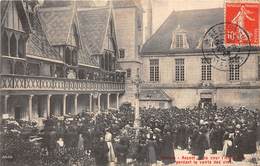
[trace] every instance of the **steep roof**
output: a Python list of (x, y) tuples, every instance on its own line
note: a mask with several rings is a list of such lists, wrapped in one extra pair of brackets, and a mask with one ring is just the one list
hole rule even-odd
[[(200, 40), (203, 36), (207, 29), (216, 24), (224, 21), (224, 8), (215, 8), (213, 9), (201, 9), (197, 10), (177, 11), (173, 11), (170, 15), (166, 20), (150, 39), (144, 44), (142, 51), (143, 55), (149, 54), (160, 53), (167, 53), (188, 52), (201, 51), (201, 49), (196, 48), (198, 45)], [(171, 49), (172, 37), (172, 32), (176, 29), (179, 24), (182, 29), (186, 29), (188, 43), (190, 48), (184, 49), (180, 48), (176, 49)]]
[(77, 7), (80, 8), (88, 8), (95, 7), (96, 6), (94, 0), (77, 0), (76, 3)]
[(55, 8), (41, 9), (39, 12), (41, 18), (44, 22), (46, 26), (46, 30), (47, 36), (52, 46), (53, 45), (63, 45), (67, 44), (68, 41), (67, 41), (70, 31), (72, 23), (74, 17), (74, 13), (72, 7), (67, 7), (63, 8)]
[(81, 64), (86, 65), (92, 67), (99, 67), (98, 63), (93, 59), (93, 57), (85, 51), (81, 49), (79, 50), (78, 59), (79, 65), (83, 65)]
[(31, 27), (28, 15), (26, 11), (22, 1), (18, 1), (4, 0), (5, 1), (0, 1), (1, 17), (1, 27), (4, 23), (6, 18), (7, 13), (8, 13), (7, 11), (11, 4), (12, 3), (16, 6), (20, 19), (23, 20), (22, 23), (24, 30), (27, 30), (25, 31), (29, 32), (31, 31)]
[(78, 7), (87, 7), (85, 8), (91, 7), (95, 7), (95, 3), (94, 0), (75, 0), (77, 1), (69, 0), (44, 0), (44, 2), (42, 6), (42, 8), (51, 8), (56, 7), (54, 8), (59, 7), (68, 7), (73, 6), (73, 5), (75, 2)]
[(74, 2), (71, 0), (44, 0), (44, 2), (42, 6), (41, 6), (42, 8), (57, 7), (68, 7), (72, 5), (73, 5)]
[[(97, 62), (91, 56), (91, 51), (88, 47), (88, 43), (84, 41), (84, 35), (85, 29), (81, 29), (83, 33), (78, 29), (80, 24), (78, 14), (74, 5), (75, 4), (69, 4), (60, 2), (54, 7), (50, 6), (50, 7), (41, 8), (39, 13), (40, 13), (41, 18), (45, 24), (46, 28), (47, 37), (51, 44), (52, 45), (75, 45), (72, 43), (74, 43), (72, 38), (74, 30), (76, 30), (79, 36), (80, 43), (79, 44), (78, 60), (80, 64), (96, 67), (98, 66)], [(74, 29), (73, 23), (75, 23), (76, 29)], [(65, 6), (68, 5), (70, 6)]]
[(112, 0), (112, 4), (113, 8), (125, 8), (136, 7), (141, 8), (140, 0)]
[(102, 53), (102, 49), (103, 43), (107, 29), (110, 16), (110, 8), (94, 8), (96, 9), (91, 9), (85, 10), (87, 9), (82, 10), (78, 10), (77, 15), (78, 15), (79, 23), (79, 29), (81, 34), (81, 38), (83, 42), (87, 47), (89, 50), (91, 55), (98, 54)]
[(30, 55), (36, 56), (49, 59), (63, 61), (62, 57), (56, 52), (50, 44), (46, 36), (46, 34), (42, 26), (42, 23), (37, 14), (30, 17), (32, 17), (31, 19), (33, 22), (33, 32), (34, 33), (30, 34), (27, 44), (27, 54)]
[(1, 13), (1, 23), (2, 21), (4, 17), (3, 17), (8, 7), (8, 5), (9, 1), (0, 1)]
[(142, 89), (140, 92), (139, 100), (144, 101), (171, 101), (171, 99), (163, 90), (159, 89)]

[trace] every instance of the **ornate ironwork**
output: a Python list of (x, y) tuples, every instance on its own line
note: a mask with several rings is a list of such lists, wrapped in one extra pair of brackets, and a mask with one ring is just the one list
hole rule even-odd
[(1, 90), (51, 90), (72, 91), (87, 91), (108, 92), (124, 92), (125, 88), (124, 82), (101, 81), (81, 80), (75, 79), (59, 78), (32, 76), (10, 75), (1, 75), (0, 86), (1, 86)]

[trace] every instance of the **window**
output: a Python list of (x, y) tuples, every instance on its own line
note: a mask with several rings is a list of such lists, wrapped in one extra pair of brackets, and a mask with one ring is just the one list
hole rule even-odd
[(124, 58), (125, 56), (125, 49), (119, 49), (119, 58)]
[(139, 14), (137, 18), (137, 27), (139, 31), (142, 31), (142, 14)]
[(235, 58), (230, 59), (229, 66), (229, 80), (239, 80), (239, 74), (240, 76), (239, 71), (239, 58), (237, 57)]
[(211, 80), (211, 59), (209, 58), (202, 58), (201, 73), (202, 71), (201, 75), (202, 73), (202, 80)]
[(129, 78), (131, 77), (131, 69), (128, 69), (126, 70), (127, 78)]
[[(1, 51), (2, 55), (8, 55), (9, 46), (8, 48), (8, 42), (1, 42)], [(7, 32), (4, 32), (2, 35), (2, 40), (0, 41), (8, 41), (8, 37)]]
[(138, 45), (137, 47), (138, 53), (141, 53), (141, 45)]
[(150, 62), (150, 81), (154, 82), (158, 82), (159, 80), (159, 59), (151, 59)]
[(22, 18), (20, 17), (18, 8), (16, 6), (16, 2), (11, 1), (8, 6), (7, 9), (6, 17), (3, 30), (1, 32), (1, 41), (6, 41), (1, 43), (1, 53), (2, 55), (15, 57), (24, 58), (26, 53), (25, 54), (26, 48), (26, 43), (28, 38), (28, 34), (26, 34), (21, 22)]
[(176, 48), (183, 48), (184, 43), (183, 42), (183, 35), (176, 35)]
[(159, 104), (159, 108), (165, 108), (165, 102), (160, 101)]
[(260, 56), (258, 56), (258, 80), (260, 80)]
[(175, 59), (175, 80), (178, 81), (184, 81), (184, 59)]
[(69, 48), (67, 47), (65, 50), (65, 63), (71, 65), (72, 64), (71, 61), (71, 52)]
[(17, 55), (17, 44), (15, 35), (14, 33), (11, 37), (10, 42), (10, 54), (12, 57), (16, 57)]

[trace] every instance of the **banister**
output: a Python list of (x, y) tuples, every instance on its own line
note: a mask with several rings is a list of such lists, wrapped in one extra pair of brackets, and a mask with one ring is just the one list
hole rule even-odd
[(124, 82), (102, 81), (87, 80), (79, 79), (56, 78), (50, 77), (37, 76), (21, 75), (13, 75), (7, 74), (5, 75), (1, 75), (1, 80), (0, 86), (1, 84), (1, 90), (6, 90), (4, 89), (13, 90), (21, 90), (19, 89), (26, 90), (54, 90), (75, 91), (119, 91), (124, 92)]

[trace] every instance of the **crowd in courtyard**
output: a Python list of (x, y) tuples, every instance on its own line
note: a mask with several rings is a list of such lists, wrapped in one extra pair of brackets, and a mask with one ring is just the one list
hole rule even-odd
[(15, 121), (10, 119), (3, 120), (1, 135), (1, 155), (3, 163), (10, 165), (17, 163), (21, 165), (99, 165), (103, 166), (116, 164), (121, 165), (155, 165), (159, 160), (166, 165), (171, 164), (176, 162), (174, 149), (188, 150), (190, 154), (197, 156), (197, 160), (203, 160), (206, 149), (211, 149), (212, 155), (220, 151), (222, 155), (229, 158), (232, 161), (244, 161), (244, 154), (252, 154), (252, 162), (257, 163), (257, 141), (259, 144), (259, 114), (258, 110), (250, 110), (243, 107), (236, 109), (231, 107), (219, 108), (215, 105), (209, 105), (203, 108), (199, 106), (192, 109), (180, 109), (176, 107), (172, 107), (168, 109), (144, 108), (140, 109), (141, 122), (138, 128), (134, 127), (134, 108), (129, 105), (122, 105), (119, 110), (110, 110), (98, 113), (92, 112), (84, 112), (77, 115), (69, 115), (61, 117), (51, 117), (45, 121), (43, 128), (39, 128), (35, 122)]

